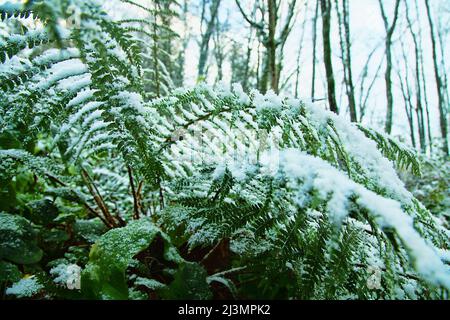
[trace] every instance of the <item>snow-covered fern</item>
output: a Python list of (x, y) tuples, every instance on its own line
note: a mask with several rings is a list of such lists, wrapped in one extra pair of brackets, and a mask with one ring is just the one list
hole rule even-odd
[[(372, 129), (350, 123), (310, 102), (276, 95), (272, 92), (263, 95), (256, 91), (244, 93), (240, 85), (211, 87), (203, 84), (187, 89), (173, 89), (155, 43), (150, 53), (137, 35), (157, 32), (156, 20), (132, 19), (117, 22), (111, 19), (96, 1), (61, 1), (53, 0), (0, 5), (2, 21), (13, 19), (25, 20), (33, 26), (22, 34), (12, 34), (0, 41), (0, 74), (2, 93), (0, 100), (0, 136), (9, 138), (10, 144), (0, 150), (0, 177), (5, 187), (21, 172), (28, 170), (47, 181), (46, 192), (79, 204), (86, 216), (99, 218), (110, 231), (93, 247), (80, 287), (92, 285), (97, 263), (120, 261), (120, 272), (133, 279), (128, 268), (136, 254), (148, 247), (158, 233), (162, 235), (169, 260), (183, 263), (174, 250), (190, 252), (198, 248), (227, 247), (234, 263), (218, 275), (210, 274), (208, 284), (215, 279), (230, 288), (239, 285), (243, 297), (252, 295), (241, 283), (253, 283), (262, 297), (322, 298), (447, 298), (450, 287), (448, 260), (449, 233), (405, 187), (396, 174), (396, 168), (409, 169), (420, 175), (420, 166), (413, 153), (406, 147)], [(130, 250), (111, 254), (112, 243), (121, 237), (145, 237), (146, 229), (151, 231), (151, 239), (122, 244)], [(63, 27), (58, 18), (71, 19), (75, 11), (80, 13), (70, 27)], [(36, 141), (46, 141), (41, 152), (36, 152)], [(155, 18), (155, 9), (137, 6)], [(134, 297), (138, 286), (120, 297)], [(89, 297), (103, 297), (90, 287)], [(167, 288), (153, 278), (152, 287)], [(136, 6), (131, 0), (122, 2)]]

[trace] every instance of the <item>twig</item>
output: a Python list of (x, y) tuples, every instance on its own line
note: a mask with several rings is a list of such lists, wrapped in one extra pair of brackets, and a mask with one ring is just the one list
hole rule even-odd
[(242, 266), (244, 267), (238, 267), (230, 269), (216, 273), (210, 276), (221, 276), (231, 273), (237, 272), (243, 270), (247, 268), (247, 266)]
[[(89, 212), (90, 212), (97, 217), (109, 228), (111, 228), (112, 227), (110, 223), (104, 218), (95, 210), (86, 202), (84, 200), (82, 203)], [(67, 187), (67, 184), (62, 181), (56, 177), (48, 173), (46, 173), (46, 175), (49, 179), (58, 184), (64, 187)]]
[(222, 240), (224, 239), (221, 239), (210, 251), (206, 254), (205, 255), (202, 259), (201, 262), (203, 262), (208, 259), (208, 258), (219, 246), (220, 245), (222, 244)]
[(114, 219), (110, 213), (98, 189), (89, 175), (85, 169), (82, 169), (82, 176), (90, 192), (98, 206), (102, 212), (105, 218), (109, 223), (111, 227), (117, 227), (116, 221)]
[(113, 226), (95, 210), (86, 203), (83, 203), (83, 204), (86, 208), (89, 211), (101, 220), (108, 228), (112, 228)]
[(160, 210), (164, 209), (164, 199), (163, 190), (161, 184), (161, 178), (158, 176), (157, 180), (159, 188), (159, 198), (160, 206)]
[(48, 173), (44, 174), (51, 180), (56, 183), (62, 186), (66, 187), (67, 185), (67, 184), (63, 182), (58, 178)]
[(133, 197), (134, 211), (134, 219), (136, 219), (136, 220), (140, 218), (139, 211), (138, 196), (137, 196), (134, 184), (134, 181), (131, 167), (128, 165), (127, 167), (130, 183), (132, 193)]

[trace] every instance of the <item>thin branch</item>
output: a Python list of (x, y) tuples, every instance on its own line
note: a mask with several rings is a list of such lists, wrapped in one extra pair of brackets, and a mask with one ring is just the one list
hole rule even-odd
[(104, 216), (106, 221), (108, 221), (110, 227), (117, 227), (116, 221), (114, 219), (110, 213), (98, 189), (89, 175), (85, 169), (82, 169), (82, 176), (89, 190), (89, 191), (93, 197), (99, 208), (102, 212)]
[[(292, 0), (289, 5), (288, 11), (288, 15), (286, 19), (284, 27), (282, 29), (281, 33), (277, 42), (277, 46), (281, 44), (283, 46), (287, 39), (287, 38), (291, 31), (294, 24), (291, 24), (292, 18), (294, 17), (295, 8), (296, 4), (296, 0)], [(298, 13), (295, 14), (297, 16)], [(295, 23), (295, 18), (294, 21)]]
[[(109, 228), (111, 228), (112, 227), (110, 223), (104, 218), (86, 202), (84, 200), (82, 203), (89, 212), (90, 212), (97, 217)], [(68, 187), (68, 185), (56, 177), (48, 173), (46, 173), (45, 176), (54, 182), (64, 187)]]
[(132, 193), (133, 197), (134, 211), (134, 219), (136, 219), (136, 220), (140, 218), (139, 211), (138, 197), (135, 189), (133, 176), (131, 167), (128, 165), (127, 167), (130, 183)]
[(264, 29), (263, 25), (256, 22), (250, 19), (244, 11), (242, 7), (241, 8), (240, 0), (237, 0), (235, 1), (242, 15), (247, 22), (253, 27), (261, 31), (262, 32), (264, 32)]

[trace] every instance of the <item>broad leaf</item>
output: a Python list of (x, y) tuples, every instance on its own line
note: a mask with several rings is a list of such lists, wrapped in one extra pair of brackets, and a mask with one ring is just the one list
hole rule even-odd
[(35, 263), (41, 260), (43, 253), (41, 249), (37, 245), (36, 234), (28, 220), (22, 217), (4, 213), (0, 213), (0, 258), (21, 264), (30, 264)]

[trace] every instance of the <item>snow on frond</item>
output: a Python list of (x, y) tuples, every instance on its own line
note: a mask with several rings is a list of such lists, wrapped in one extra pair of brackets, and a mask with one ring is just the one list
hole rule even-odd
[[(309, 104), (296, 99), (279, 97), (269, 91), (265, 96), (255, 91), (248, 98), (236, 85), (233, 93), (225, 94), (223, 89), (216, 91), (211, 87), (202, 85), (191, 90), (178, 92), (171, 97), (155, 101), (151, 104), (163, 115), (158, 122), (172, 132), (163, 132), (168, 145), (178, 145), (187, 146), (199, 139), (206, 145), (217, 137), (221, 142), (229, 136), (235, 141), (236, 136), (256, 136), (257, 148), (248, 150), (249, 155), (264, 150), (274, 143), (284, 147), (296, 147), (329, 161), (335, 160), (334, 165), (339, 168), (345, 170), (352, 179), (358, 182), (367, 182), (370, 189), (387, 196), (410, 205), (412, 196), (404, 187), (397, 175), (391, 162), (385, 158), (377, 147), (377, 143), (364, 135), (355, 125), (349, 124), (344, 119), (313, 104)], [(176, 135), (189, 130), (206, 133), (199, 136), (184, 134), (181, 141)], [(234, 145), (226, 145), (225, 155), (231, 156), (237, 151)], [(185, 124), (178, 124), (172, 119), (177, 116), (185, 118)], [(225, 156), (221, 153), (218, 158)]]
[[(285, 234), (287, 238), (282, 246), (294, 246), (289, 239), (302, 218), (316, 220), (314, 212), (325, 215), (331, 224), (338, 227), (358, 221), (370, 229), (371, 234), (363, 247), (367, 255), (373, 255), (374, 248), (382, 248), (394, 263), (396, 272), (410, 268), (401, 261), (409, 260), (418, 274), (430, 284), (450, 288), (450, 272), (439, 258), (438, 250), (449, 245), (442, 228), (404, 186), (394, 168), (394, 161), (384, 156), (379, 144), (354, 124), (313, 104), (287, 97), (276, 96), (272, 91), (264, 95), (254, 91), (248, 96), (236, 85), (231, 92), (227, 87), (214, 88), (201, 85), (191, 89), (179, 90), (170, 97), (155, 100), (151, 105), (159, 111), (160, 116), (155, 118), (154, 123), (167, 128), (158, 132), (165, 142), (160, 150), (165, 162), (164, 167), (172, 181), (167, 183), (167, 191), (188, 211), (187, 230), (195, 230), (190, 241), (192, 246), (204, 243), (211, 243), (220, 236), (232, 236), (242, 225), (251, 230), (267, 230), (266, 238), (272, 232)], [(189, 220), (203, 218), (200, 228), (191, 226)], [(299, 232), (310, 232), (304, 226)], [(392, 250), (400, 244), (401, 249)], [(188, 208), (200, 210), (196, 213)]]
[(383, 133), (370, 128), (363, 127), (362, 125), (357, 125), (365, 134), (367, 136), (377, 142), (378, 147), (382, 152), (385, 157), (395, 162), (396, 165), (401, 169), (406, 169), (410, 168), (413, 173), (420, 176), (421, 172), (420, 165), (417, 154), (412, 150), (408, 147), (398, 141), (387, 135)]
[(28, 17), (31, 13), (30, 11), (23, 11), (23, 4), (22, 4), (18, 2), (11, 2), (7, 1), (7, 2), (1, 4), (0, 6), (0, 10), (1, 20), (3, 21), (8, 18), (13, 17), (17, 17), (24, 18)]
[(45, 30), (32, 30), (24, 35), (20, 35), (16, 34), (11, 35), (4, 41), (0, 41), (0, 62), (3, 63), (8, 59), (11, 58), (19, 52), (24, 49), (30, 49), (36, 46), (44, 44), (50, 41), (50, 40)]
[[(410, 260), (416, 269), (426, 280), (435, 285), (441, 285), (450, 289), (450, 269), (441, 261), (439, 250), (424, 240), (414, 228), (413, 219), (403, 211), (400, 203), (394, 200), (385, 198), (352, 181), (344, 174), (321, 159), (306, 154), (295, 149), (281, 151), (279, 160), (280, 170), (293, 184), (300, 183), (297, 187), (293, 186), (294, 190), (303, 189), (304, 184), (310, 188), (316, 190), (320, 198), (328, 201), (327, 209), (332, 219), (342, 221), (349, 211), (349, 198), (356, 197), (355, 202), (362, 207), (367, 209), (381, 229), (393, 228), (402, 241), (410, 256)], [(270, 158), (262, 162), (263, 167), (271, 164), (274, 159)]]
[[(191, 88), (173, 89), (176, 70), (165, 65), (172, 57), (170, 42), (159, 44), (171, 30), (157, 24), (159, 11), (151, 9), (151, 18), (119, 23), (114, 22), (103, 10), (100, 1), (75, 0), (70, 3), (83, 12), (77, 25), (69, 34), (59, 26), (56, 11), (64, 18), (72, 11), (68, 3), (58, 1), (61, 8), (48, 7), (54, 2), (29, 2), (30, 9), (8, 4), (0, 6), (1, 18), (36, 16), (42, 23), (23, 34), (9, 35), (0, 44), (0, 86), (4, 94), (0, 98), (0, 134), (14, 138), (11, 149), (0, 150), (0, 178), (10, 181), (24, 168), (60, 187), (69, 188), (82, 180), (93, 197), (82, 201), (90, 213), (99, 214), (91, 205), (99, 205), (108, 228), (123, 226), (129, 221), (152, 214), (153, 223), (160, 223), (191, 249), (200, 245), (213, 245), (225, 239), (229, 241), (231, 250), (248, 265), (263, 262), (266, 270), (294, 274), (298, 283), (298, 297), (344, 297), (361, 290), (365, 298), (377, 296), (365, 285), (354, 288), (367, 280), (368, 267), (382, 268), (386, 297), (392, 298), (400, 290), (406, 296), (443, 296), (442, 288), (450, 289), (449, 256), (447, 249), (450, 244), (448, 232), (405, 187), (397, 175), (395, 167), (420, 172), (419, 163), (413, 152), (390, 137), (346, 120), (313, 104), (269, 91), (264, 95), (255, 90), (247, 94), (239, 84), (211, 86), (201, 84)], [(52, 46), (55, 39), (58, 46), (33, 57), (27, 49), (45, 42)], [(136, 39), (135, 34), (140, 32), (150, 37), (148, 44)], [(99, 192), (105, 205), (114, 209), (115, 219), (97, 199)], [(35, 153), (28, 152), (36, 141), (43, 145)]]

